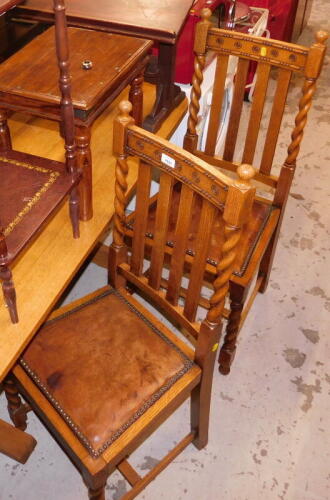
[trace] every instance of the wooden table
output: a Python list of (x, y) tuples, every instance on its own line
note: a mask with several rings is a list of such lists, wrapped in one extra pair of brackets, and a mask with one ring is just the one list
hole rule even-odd
[[(145, 120), (143, 125), (147, 130), (154, 131), (158, 130), (162, 122), (177, 105), (184, 99), (185, 95), (178, 86), (174, 85), (174, 76), (177, 39), (186, 17), (193, 3), (193, 0), (143, 0), (136, 1), (132, 0), (67, 0), (67, 18), (70, 25), (97, 29), (151, 39), (159, 43), (158, 74), (156, 78), (157, 88), (157, 93), (154, 107)], [(27, 1), (16, 10), (18, 15), (27, 19), (45, 22), (52, 22), (52, 0), (25, 0)], [(108, 59), (111, 65), (111, 54)]]
[(0, 15), (4, 14), (6, 12), (10, 9), (14, 7), (20, 3), (22, 3), (23, 0), (0, 0)]
[[(112, 154), (112, 130), (113, 120), (117, 113), (118, 102), (128, 96), (125, 90), (96, 121), (93, 126), (92, 152), (94, 159), (93, 191), (94, 195), (94, 217), (89, 221), (80, 223), (81, 237), (75, 241), (72, 237), (72, 232), (67, 203), (64, 205), (13, 267), (13, 276), (16, 288), (18, 308), (20, 312), (20, 322), (15, 325), (10, 322), (7, 310), (4, 305), (2, 294), (0, 295), (0, 382), (4, 378), (34, 334), (47, 317), (72, 279), (88, 256), (97, 245), (107, 227), (113, 214), (114, 190), (114, 177), (115, 160)], [(63, 160), (63, 144), (58, 132), (57, 123), (27, 116), (14, 115), (10, 121), (14, 148), (29, 153), (40, 154), (55, 160)], [(181, 120), (187, 109), (187, 104), (185, 100), (164, 122), (158, 133), (161, 137), (169, 137)], [(154, 86), (146, 83), (144, 87), (145, 99), (145, 110), (149, 112), (155, 97)], [(136, 179), (136, 164), (132, 163), (129, 178), (129, 186), (132, 187)]]

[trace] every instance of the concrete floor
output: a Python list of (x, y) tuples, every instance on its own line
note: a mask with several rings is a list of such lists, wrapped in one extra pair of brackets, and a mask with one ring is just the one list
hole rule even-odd
[[(330, 68), (328, 55), (310, 116), (284, 223), (270, 285), (266, 295), (259, 295), (245, 324), (232, 373), (226, 378), (215, 373), (209, 445), (200, 453), (191, 445), (137, 498), (143, 499), (206, 500), (325, 500), (330, 498), (329, 437), (329, 395), (330, 373), (327, 366), (330, 353), (328, 331), (330, 306), (329, 263), (329, 230), (330, 226), (329, 195), (330, 173), (326, 166), (330, 158)], [(23, 466), (0, 456), (0, 500), (74, 500), (87, 498), (86, 491), (78, 474), (64, 454), (32, 414), (29, 418), (29, 430), (38, 440), (38, 446), (27, 464)], [(143, 472), (148, 471), (174, 442), (183, 435), (183, 423), (188, 421), (189, 408), (186, 404), (156, 433), (131, 461)], [(321, 28), (330, 31), (330, 4), (328, 0), (315, 0), (309, 27), (304, 32), (300, 42), (310, 44), (313, 31)], [(103, 269), (91, 263), (68, 298), (75, 298), (106, 283), (106, 275)], [(106, 499), (117, 500), (129, 488), (119, 474), (114, 474), (107, 486)], [(284, 125), (284, 133), (280, 141), (279, 164), (283, 159), (294, 110), (289, 106)], [(5, 400), (1, 396), (0, 416), (6, 419)], [(291, 90), (293, 99), (298, 91), (295, 85)]]

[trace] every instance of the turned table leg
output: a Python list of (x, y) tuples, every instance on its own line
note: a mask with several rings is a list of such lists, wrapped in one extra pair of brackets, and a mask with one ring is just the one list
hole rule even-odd
[(0, 151), (4, 152), (12, 149), (12, 145), (11, 140), (9, 128), (7, 122), (7, 111), (3, 109), (0, 109)]
[(143, 122), (143, 128), (154, 133), (158, 130), (165, 119), (172, 111), (175, 108), (184, 100), (186, 96), (179, 86), (174, 84), (176, 53), (176, 44), (169, 44), (161, 42), (159, 44), (159, 53), (158, 60), (159, 72), (157, 76), (156, 99), (153, 109)]
[(143, 74), (140, 74), (134, 78), (131, 83), (130, 88), (129, 95), (129, 99), (132, 104), (132, 115), (135, 121), (135, 125), (141, 126), (142, 122), (143, 114), (143, 93), (142, 86), (144, 79)]
[(92, 160), (90, 146), (91, 132), (89, 127), (80, 126), (76, 126), (75, 131), (75, 137), (77, 149), (77, 161), (78, 167), (82, 172), (82, 178), (79, 184), (80, 208), (80, 219), (84, 221), (91, 219), (93, 214), (92, 199)]
[(8, 266), (0, 266), (0, 279), (2, 282), (2, 286), (5, 303), (7, 304), (10, 316), (12, 323), (18, 323), (18, 316), (16, 300), (16, 294), (11, 271)]

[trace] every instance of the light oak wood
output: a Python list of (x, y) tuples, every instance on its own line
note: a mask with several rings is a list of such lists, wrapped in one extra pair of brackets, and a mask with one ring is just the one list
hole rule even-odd
[(27, 460), (34, 449), (37, 443), (35, 439), (30, 435), (16, 428), (4, 421), (0, 419), (0, 452), (17, 461), (24, 464)]
[[(93, 188), (95, 199), (95, 212), (93, 220), (80, 224), (81, 235), (79, 240), (73, 240), (67, 206), (63, 206), (57, 214), (27, 251), (22, 259), (15, 263), (13, 269), (20, 313), (20, 325), (11, 324), (1, 296), (0, 301), (0, 380), (3, 379), (33, 335), (48, 315), (79, 268), (93, 249), (108, 226), (113, 213), (114, 192), (113, 187), (115, 162), (112, 156), (112, 124), (118, 102), (128, 95), (124, 91), (108, 110), (103, 113), (94, 124), (92, 144), (92, 149), (95, 160), (95, 171), (93, 181)], [(36, 152), (55, 160), (63, 160), (63, 146), (58, 136), (56, 124), (36, 118), (30, 118), (14, 115), (10, 121), (14, 145), (16, 149), (32, 153)], [(188, 108), (184, 101), (167, 119), (158, 132), (162, 137), (169, 137)], [(144, 87), (145, 101), (145, 115), (151, 108), (154, 97), (154, 87), (146, 83)], [(136, 179), (136, 164), (132, 164), (128, 180), (130, 190)], [(110, 138), (107, 142), (104, 137)]]
[[(240, 327), (251, 304), (250, 300), (247, 311), (242, 313), (243, 308), (253, 277), (258, 276), (257, 287), (251, 296), (253, 300), (257, 291), (264, 292), (267, 287), (284, 212), (295, 170), (305, 125), (324, 59), (328, 34), (322, 30), (315, 34), (315, 42), (310, 48), (284, 42), (216, 28), (210, 23), (212, 11), (206, 8), (201, 11), (201, 20), (196, 27), (194, 51), (195, 55), (194, 72), (189, 110), (188, 127), (184, 141), (185, 148), (220, 169), (232, 171), (236, 168), (233, 160), (251, 164), (260, 170), (255, 174), (255, 180), (265, 185), (262, 189), (269, 192), (268, 186), (274, 188), (271, 211), (260, 228), (254, 244), (249, 246), (249, 237), (245, 234), (240, 243), (242, 248), (248, 248), (245, 264), (239, 272), (235, 271), (230, 280), (230, 295), (231, 307), (225, 337), (220, 356), (220, 372), (228, 374), (236, 349), (236, 339)], [(278, 177), (272, 175), (273, 160), (285, 107), (291, 76), (297, 73), (305, 78), (299, 103), (299, 107), (287, 152), (287, 156), (282, 166)], [(215, 73), (214, 88), (205, 148), (203, 152), (198, 150), (198, 140), (197, 125), (199, 118), (201, 90), (205, 60), (209, 52), (215, 53), (218, 59), (218, 65)], [(224, 143), (223, 159), (215, 155), (215, 146), (224, 91), (226, 63), (227, 57), (238, 57), (234, 81), (234, 88), (226, 136)], [(242, 154), (237, 142), (242, 130), (240, 126), (248, 72), (251, 62), (256, 65), (256, 82), (249, 111), (249, 119), (244, 141)], [(272, 104), (268, 119), (268, 126), (265, 140), (259, 133), (262, 121), (266, 116), (264, 106), (266, 98), (271, 100)], [(259, 219), (254, 212), (244, 230), (248, 230)], [(270, 75), (277, 78), (274, 86), (268, 86)], [(255, 155), (257, 149), (262, 162), (255, 164)], [(219, 59), (224, 60), (223, 69), (219, 68)], [(262, 203), (265, 210), (268, 204), (266, 199)]]

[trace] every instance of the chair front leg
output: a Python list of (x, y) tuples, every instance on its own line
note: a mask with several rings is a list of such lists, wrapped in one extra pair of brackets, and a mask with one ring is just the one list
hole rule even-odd
[(241, 315), (246, 297), (248, 292), (248, 287), (243, 287), (232, 282), (230, 282), (230, 312), (223, 344), (220, 351), (219, 358), (219, 371), (224, 375), (229, 374), (231, 365), (234, 359), (236, 350), (237, 339), (240, 327)]
[(96, 489), (88, 488), (88, 498), (91, 500), (105, 500), (105, 485), (101, 487)]
[(13, 324), (18, 323), (18, 316), (16, 300), (16, 294), (11, 271), (8, 266), (0, 266), (0, 279), (2, 282), (2, 286), (5, 303), (7, 304), (9, 311), (10, 317)]
[(6, 398), (8, 403), (7, 406), (10, 417), (15, 427), (23, 431), (27, 428), (27, 407), (23, 404), (19, 394), (15, 380), (10, 374), (4, 381), (3, 385)]
[(12, 146), (10, 133), (9, 128), (7, 122), (7, 111), (3, 109), (0, 109), (0, 152), (4, 152), (12, 150)]

